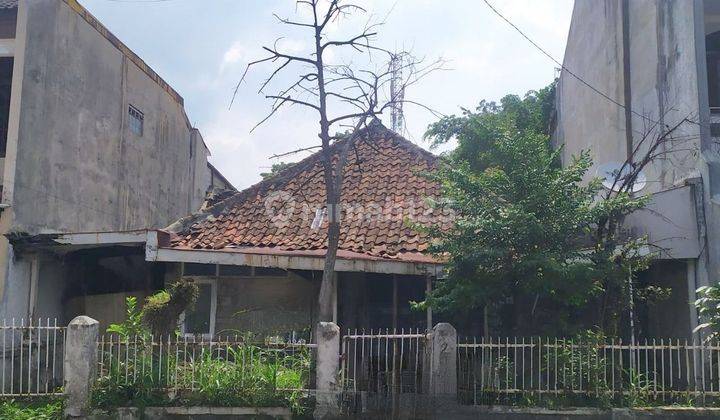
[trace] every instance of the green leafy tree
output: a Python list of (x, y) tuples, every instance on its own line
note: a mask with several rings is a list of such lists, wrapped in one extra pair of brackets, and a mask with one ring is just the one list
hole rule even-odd
[(476, 111), (464, 110), (461, 116), (446, 117), (430, 127), (426, 135), (436, 146), (455, 138), (458, 144), (438, 173), (432, 175), (442, 184), (443, 200), (435, 205), (450, 208), (457, 217), (450, 226), (435, 226), (428, 231), (436, 239), (431, 251), (448, 260), (448, 277), (438, 283), (426, 302), (440, 311), (475, 311), (484, 308), (497, 315), (510, 305), (510, 314), (498, 321), (519, 333), (540, 331), (564, 333), (576, 323), (577, 309), (594, 299), (601, 299), (593, 323), (602, 326), (616, 325), (625, 294), (619, 293), (606, 303), (601, 298), (611, 290), (625, 290), (625, 281), (633, 272), (645, 268), (648, 260), (636, 252), (645, 244), (642, 239), (631, 241), (621, 239), (617, 219), (645, 205), (647, 200), (623, 192), (599, 199), (602, 186), (598, 180), (583, 182), (592, 163), (590, 155), (585, 151), (564, 167), (559, 166), (559, 151), (551, 149), (549, 137), (554, 84), (538, 92), (530, 92), (522, 99), (514, 95), (504, 97), (499, 103), (482, 102)]

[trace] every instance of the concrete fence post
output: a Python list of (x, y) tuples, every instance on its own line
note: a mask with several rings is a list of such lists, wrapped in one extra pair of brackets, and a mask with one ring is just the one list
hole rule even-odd
[(91, 388), (96, 377), (97, 357), (97, 343), (99, 331), (99, 322), (87, 316), (78, 316), (71, 321), (67, 328), (64, 363), (64, 391), (66, 398), (65, 416), (70, 418), (87, 416), (89, 413)]
[(316, 375), (316, 408), (314, 414), (315, 418), (333, 418), (339, 415), (338, 397), (341, 387), (339, 383), (340, 369), (340, 329), (334, 322), (321, 322), (317, 324), (316, 335), (317, 344)]
[(429, 360), (429, 372), (428, 379), (426, 383), (430, 393), (435, 399), (440, 398), (454, 401), (457, 396), (457, 333), (455, 328), (451, 324), (445, 323), (438, 323), (431, 331), (427, 347), (429, 353), (426, 360)]

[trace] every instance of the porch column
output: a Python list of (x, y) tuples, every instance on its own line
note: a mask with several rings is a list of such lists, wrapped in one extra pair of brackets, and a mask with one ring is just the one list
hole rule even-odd
[(30, 275), (28, 303), (28, 311), (27, 315), (29, 320), (32, 320), (34, 318), (36, 307), (38, 295), (38, 286), (39, 278), (40, 260), (38, 254), (32, 254), (30, 257)]
[(397, 330), (398, 326), (398, 282), (397, 275), (393, 273), (392, 280), (393, 291), (392, 302), (392, 326), (393, 330)]
[(338, 323), (338, 273), (334, 271), (332, 279), (332, 297), (331, 295), (332, 303), (332, 322), (336, 324)]
[(693, 332), (700, 322), (698, 318), (698, 311), (694, 304), (694, 303), (697, 298), (696, 291), (699, 286), (698, 285), (696, 275), (696, 266), (697, 268), (696, 260), (692, 259), (687, 259), (687, 288), (689, 304), (690, 332), (693, 339), (697, 337), (702, 340), (702, 334)]
[[(426, 331), (430, 331), (432, 327), (433, 323), (433, 319), (432, 308), (428, 305), (426, 309)], [(426, 300), (432, 289), (432, 276), (426, 274)]]

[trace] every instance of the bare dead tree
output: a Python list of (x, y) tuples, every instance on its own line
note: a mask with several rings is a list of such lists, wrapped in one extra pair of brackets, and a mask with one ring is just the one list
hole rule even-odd
[[(663, 123), (671, 110), (665, 113), (661, 119), (657, 121), (649, 118), (644, 121), (644, 125), (639, 134), (639, 138), (633, 145), (632, 152), (622, 164), (618, 171), (614, 174), (613, 185), (605, 191), (603, 199), (608, 199), (614, 196), (623, 195), (633, 195), (635, 186), (640, 176), (649, 165), (677, 156), (680, 152), (697, 152), (697, 147), (692, 143), (699, 138), (697, 133), (686, 134), (682, 132), (684, 127), (697, 124), (690, 114), (670, 124)], [(613, 246), (617, 243), (609, 239), (608, 235), (612, 235), (621, 223), (622, 213), (615, 216), (603, 219), (599, 225), (596, 233), (600, 243), (606, 243), (606, 246)]]
[[(331, 295), (335, 264), (339, 245), (341, 222), (340, 218), (343, 172), (349, 154), (369, 123), (386, 111), (390, 111), (401, 102), (417, 105), (437, 115), (431, 108), (388, 91), (393, 74), (391, 59), (399, 54), (403, 56), (401, 69), (404, 78), (399, 82), (400, 91), (416, 83), (433, 71), (441, 69), (444, 62), (440, 59), (427, 63), (406, 52), (393, 52), (374, 45), (377, 30), (382, 23), (367, 23), (359, 34), (345, 39), (334, 40), (327, 37), (328, 25), (357, 13), (367, 13), (361, 6), (339, 0), (297, 0), (297, 7), (310, 9), (311, 17), (307, 20), (294, 20), (274, 15), (280, 23), (306, 29), (313, 40), (312, 52), (305, 55), (295, 55), (280, 51), (278, 39), (273, 46), (262, 47), (266, 57), (248, 63), (233, 95), (233, 101), (248, 72), (257, 65), (271, 63), (275, 67), (260, 86), (259, 93), (272, 100), (270, 112), (253, 129), (264, 123), (286, 106), (298, 106), (315, 111), (319, 117), (319, 146), (310, 148), (306, 147), (277, 155), (282, 156), (315, 148), (320, 149), (326, 193), (327, 233), (327, 248), (319, 297), (319, 320), (328, 321), (332, 319)], [(329, 50), (345, 50), (370, 57), (380, 55), (384, 64), (372, 69), (365, 68), (359, 69), (350, 64), (333, 65), (325, 62)], [(271, 88), (279, 74), (293, 69), (299, 74), (293, 82), (278, 89)], [(333, 135), (335, 127), (351, 128), (349, 135)], [(338, 158), (334, 161), (333, 156), (336, 151)]]

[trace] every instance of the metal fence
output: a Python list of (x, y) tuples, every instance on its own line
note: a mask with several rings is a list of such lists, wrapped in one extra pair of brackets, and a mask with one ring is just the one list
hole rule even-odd
[(677, 339), (644, 341), (640, 343), (625, 343), (621, 340), (577, 340), (535, 337), (529, 338), (461, 339), (458, 345), (458, 384), (460, 400), (466, 403), (486, 404), (498, 399), (531, 395), (561, 395), (588, 398), (640, 398), (648, 400), (670, 402), (691, 400), (697, 403), (720, 396), (720, 344), (682, 341)]
[(422, 380), (425, 355), (426, 334), (418, 329), (414, 330), (384, 330), (359, 331), (349, 332), (342, 338), (341, 377), (344, 391), (382, 393), (388, 394), (395, 393), (423, 393)]
[(98, 372), (100, 381), (107, 384), (136, 385), (150, 389), (170, 391), (195, 391), (210, 386), (216, 386), (219, 380), (236, 387), (251, 386), (258, 380), (258, 375), (264, 375), (262, 379), (278, 385), (279, 390), (303, 390), (313, 385), (312, 358), (316, 345), (293, 334), (286, 339), (275, 338), (258, 340), (237, 336), (219, 336), (210, 340), (202, 338), (170, 336), (166, 337), (102, 335), (98, 342)]
[(57, 326), (57, 320), (44, 319), (38, 320), (13, 319), (8, 323), (5, 319), (0, 327), (1, 334), (0, 341), (2, 348), (2, 369), (0, 373), (0, 396), (21, 396), (60, 395), (63, 382), (63, 366), (65, 335), (66, 328)]

